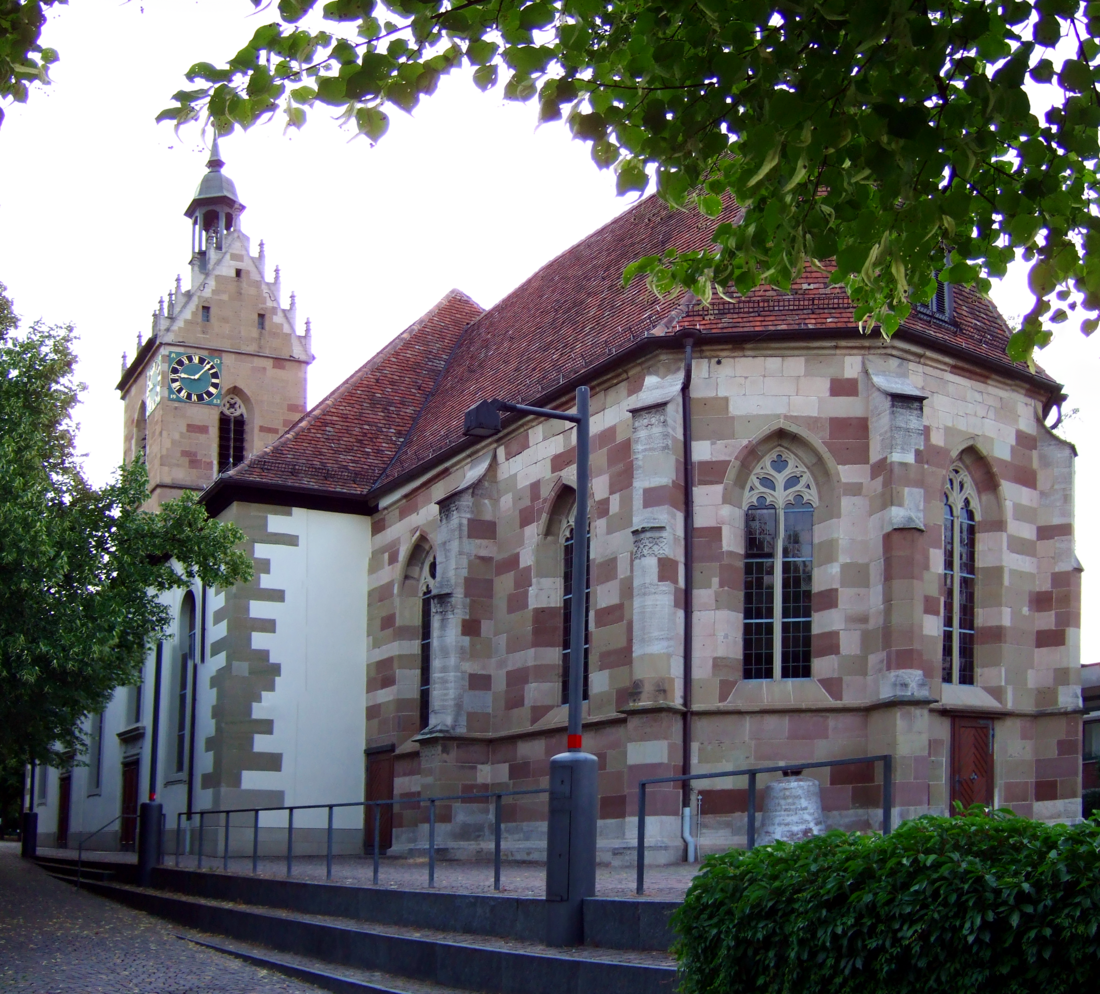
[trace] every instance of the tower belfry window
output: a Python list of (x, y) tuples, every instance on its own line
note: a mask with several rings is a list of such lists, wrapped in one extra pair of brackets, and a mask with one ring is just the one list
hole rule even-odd
[(218, 473), (224, 473), (243, 462), (245, 457), (246, 415), (245, 408), (239, 397), (230, 394), (223, 400), (219, 416)]

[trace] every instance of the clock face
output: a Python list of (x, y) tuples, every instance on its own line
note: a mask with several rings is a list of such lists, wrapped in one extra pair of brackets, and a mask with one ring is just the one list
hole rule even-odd
[(204, 404), (214, 404), (219, 402), (221, 383), (221, 360), (197, 353), (183, 353), (169, 352), (169, 386), (171, 400)]

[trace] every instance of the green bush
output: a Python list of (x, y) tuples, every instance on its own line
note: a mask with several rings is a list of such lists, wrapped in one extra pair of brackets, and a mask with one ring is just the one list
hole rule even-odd
[(681, 976), (680, 994), (816, 994), (960, 994), (964, 992), (1058, 993), (1094, 989), (1100, 980), (1100, 821), (1052, 827), (1007, 813), (982, 811), (951, 818), (928, 816), (903, 823), (891, 836), (832, 833), (792, 845), (783, 843), (708, 858), (673, 919)]
[(1100, 809), (1100, 788), (1091, 788), (1082, 791), (1082, 817), (1089, 818)]

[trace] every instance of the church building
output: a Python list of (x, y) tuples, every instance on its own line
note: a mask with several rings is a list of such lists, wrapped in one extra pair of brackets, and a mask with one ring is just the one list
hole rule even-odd
[[(455, 289), (301, 417), (310, 345), (238, 226), (242, 207), (216, 153), (188, 214), (194, 221), (191, 291), (176, 290), (120, 384), (126, 405), (128, 453), (146, 452), (155, 502), (187, 485), (199, 488), (209, 513), (243, 527), (257, 568), (253, 584), (183, 596), (176, 643), (165, 643), (167, 739), (190, 810), (443, 795), (547, 786), (550, 756), (564, 750), (569, 695), (581, 695), (585, 748), (599, 757), (599, 858), (630, 862), (637, 836), (637, 783), (644, 778), (885, 754), (893, 755), (895, 820), (982, 802), (1052, 822), (1079, 817), (1081, 764), (1080, 567), (1073, 550), (1073, 448), (1048, 426), (1066, 397), (1050, 376), (1006, 359), (1007, 325), (992, 303), (974, 290), (946, 285), (888, 341), (859, 333), (845, 289), (809, 267), (787, 295), (766, 287), (734, 300), (659, 299), (641, 282), (622, 288), (623, 267), (639, 257), (705, 247), (713, 222), (648, 197), (553, 260), (488, 311)], [(559, 422), (512, 415), (495, 438), (465, 437), (463, 413), (484, 399), (570, 410), (577, 385), (591, 388), (591, 474), (588, 522), (576, 522), (576, 429)], [(828, 827), (881, 828), (882, 767), (869, 764), (817, 770)], [(698, 782), (696, 832), (706, 852), (746, 840), (748, 799), (745, 779)], [(452, 856), (475, 855), (491, 845), (492, 813), (486, 804), (439, 805), (437, 840)], [(648, 792), (647, 846), (655, 861), (683, 859), (681, 792), (674, 784)], [(542, 856), (545, 798), (505, 805), (505, 849), (514, 858)], [(381, 844), (395, 854), (421, 853), (427, 838), (427, 806), (407, 805), (383, 822)], [(588, 625), (581, 687), (568, 684), (570, 613), (582, 610)], [(580, 525), (590, 537), (587, 575), (572, 574), (572, 543)], [(360, 849), (373, 833), (348, 821), (340, 845)]]

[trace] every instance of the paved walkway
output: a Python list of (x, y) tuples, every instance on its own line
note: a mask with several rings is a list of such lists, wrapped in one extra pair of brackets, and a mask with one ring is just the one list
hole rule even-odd
[(316, 988), (186, 942), (175, 936), (185, 931), (162, 920), (122, 906), (49, 877), (43, 870), (20, 859), (18, 844), (0, 842), (0, 991), (22, 994), (276, 994), (316, 994)]

